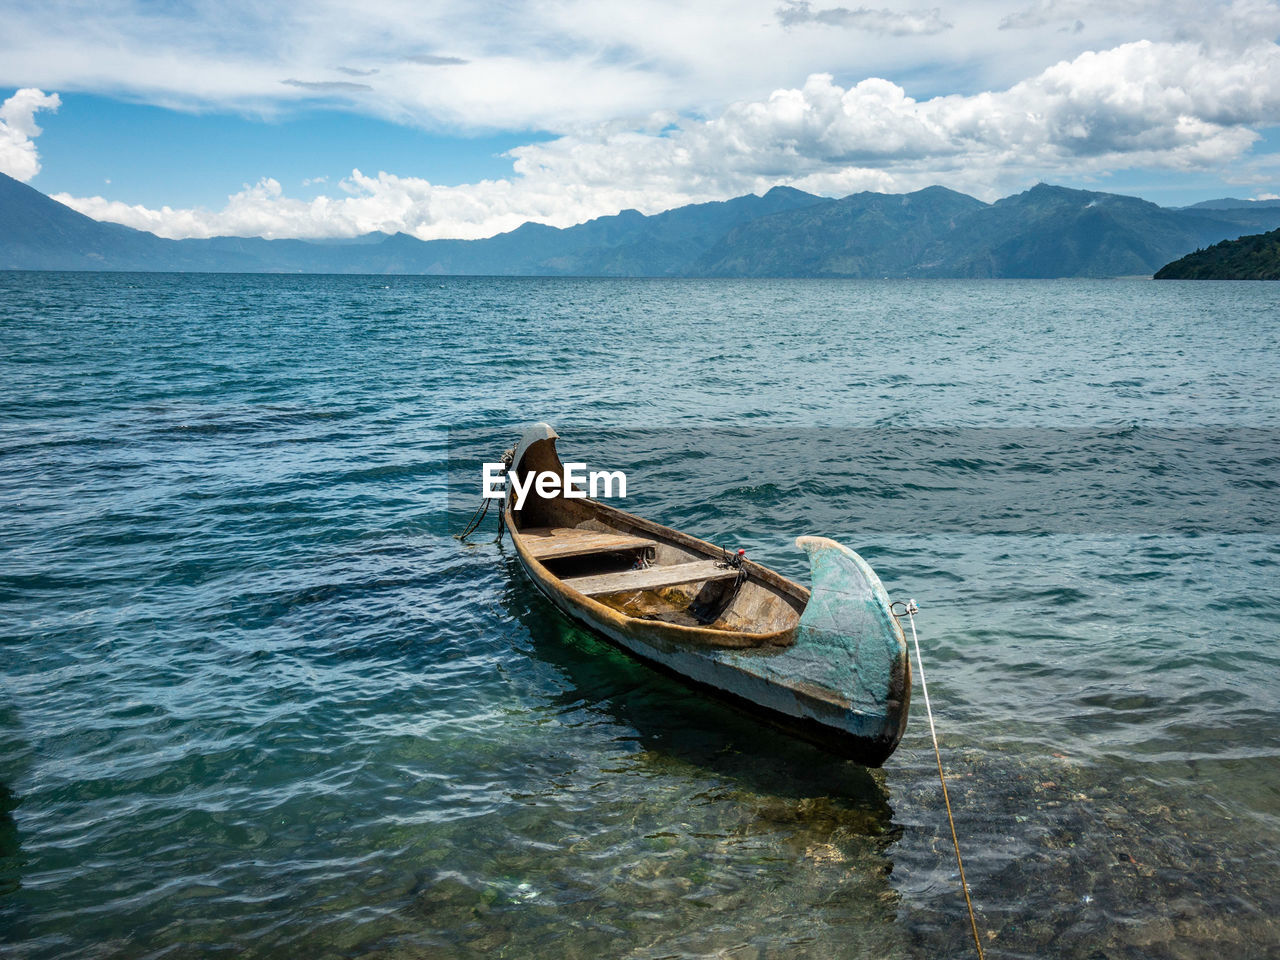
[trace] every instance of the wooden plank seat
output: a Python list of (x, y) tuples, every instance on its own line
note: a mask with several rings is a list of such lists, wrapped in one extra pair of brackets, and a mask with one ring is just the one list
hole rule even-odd
[(737, 576), (737, 569), (722, 566), (716, 560), (706, 560), (677, 564), (564, 579), (562, 584), (587, 596), (597, 596), (621, 592), (651, 590), (688, 583), (713, 580), (732, 579)]
[(656, 546), (656, 541), (646, 538), (608, 533), (596, 530), (542, 527), (521, 529), (521, 534), (533, 557), (540, 561), (558, 558), (608, 552), (632, 550)]

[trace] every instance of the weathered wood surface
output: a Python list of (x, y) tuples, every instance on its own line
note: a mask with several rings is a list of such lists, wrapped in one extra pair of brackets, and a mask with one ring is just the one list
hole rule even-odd
[(656, 541), (651, 539), (597, 531), (559, 527), (525, 528), (520, 532), (531, 554), (539, 561), (564, 557), (578, 556), (597, 553), (637, 549), (656, 546)]
[(721, 566), (717, 560), (700, 561), (567, 579), (561, 581), (564, 585), (587, 596), (597, 596), (626, 591), (650, 590), (688, 583), (735, 578), (738, 570)]

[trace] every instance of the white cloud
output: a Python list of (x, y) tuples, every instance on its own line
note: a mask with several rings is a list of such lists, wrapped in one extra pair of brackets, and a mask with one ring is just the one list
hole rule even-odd
[(42, 132), (33, 117), (38, 110), (55, 110), (62, 104), (57, 94), (47, 95), (37, 88), (23, 88), (0, 104), (0, 171), (24, 183), (34, 177), (40, 170), (39, 157), (33, 140)]
[[(669, 109), (685, 116), (714, 117), (736, 100), (759, 100), (819, 70), (840, 78), (910, 77), (914, 91), (970, 93), (1006, 88), (1053, 62), (1143, 38), (1163, 43), (1210, 38), (1240, 45), (1276, 35), (1277, 4), (1263, 0), (971, 0), (960, 2), (800, 0), (631, 0), (624, 4), (584, 0), (515, 0), (479, 5), (470, 0), (318, 0), (266, 4), (242, 0), (161, 5), (145, 0), (44, 0), (39, 4), (8, 4), (0, 37), (0, 84), (98, 93), (191, 110), (234, 110), (272, 116), (323, 103), (435, 130), (535, 129), (564, 135)], [(996, 29), (1002, 21), (1047, 24), (1030, 43), (1024, 31)], [(1079, 19), (1082, 29), (1058, 32)]]
[(267, 177), (231, 196), (223, 210), (152, 208), (112, 201), (99, 196), (82, 198), (56, 193), (53, 198), (91, 217), (121, 223), (172, 238), (230, 235), (274, 238), (352, 236), (375, 231), (409, 233), (424, 240), (445, 237), (479, 238), (510, 230), (529, 220), (565, 226), (628, 207), (643, 207), (650, 213), (696, 199), (721, 199), (719, 194), (694, 195), (684, 191), (654, 192), (650, 184), (578, 187), (547, 177), (488, 180), (460, 186), (440, 186), (420, 178), (398, 176), (383, 172), (370, 177), (357, 170), (339, 184), (345, 196), (321, 196), (309, 201), (288, 197), (277, 180)]
[(632, 206), (650, 214), (676, 205), (763, 191), (780, 182), (831, 196), (860, 190), (903, 191), (940, 183), (990, 200), (1044, 178), (1098, 176), (1124, 168), (1216, 169), (1246, 157), (1259, 136), (1253, 127), (1280, 124), (1280, 46), (1266, 40), (1229, 54), (1198, 42), (1156, 43), (1141, 41), (1063, 61), (1001, 91), (916, 100), (889, 80), (870, 78), (845, 88), (826, 74), (815, 74), (799, 89), (779, 89), (764, 99), (736, 102), (708, 120), (657, 115), (634, 127), (612, 124), (513, 149), (511, 177), (445, 187), (420, 178), (355, 172), (340, 184), (345, 195), (304, 201), (285, 196), (276, 180), (267, 179), (232, 196), (223, 211), (147, 209), (94, 198), (57, 197), (82, 212), (175, 237), (226, 234), (306, 237), (404, 231), (422, 238), (487, 236), (532, 220), (563, 226)]

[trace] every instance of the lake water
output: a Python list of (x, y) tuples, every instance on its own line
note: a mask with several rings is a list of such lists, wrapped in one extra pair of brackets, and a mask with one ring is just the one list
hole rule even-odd
[(919, 690), (900, 750), (877, 772), (829, 755), (652, 672), (560, 617), (521, 576), (508, 543), (459, 544), (473, 454), (493, 459), (534, 419), (555, 424), (565, 458), (629, 472), (628, 508), (807, 579), (796, 534), (831, 535), (867, 556), (894, 598), (913, 597), (969, 883), (989, 957), (1276, 957), (1280, 948), (1280, 525), (1273, 514), (1280, 469), (1279, 285), (1122, 281), (972, 282), (557, 280), (0, 273), (0, 926), (0, 954), (18, 957), (962, 957), (974, 954)]

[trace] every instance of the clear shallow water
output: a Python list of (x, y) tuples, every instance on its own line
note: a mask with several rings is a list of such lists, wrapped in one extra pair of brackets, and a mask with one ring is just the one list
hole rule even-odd
[[(1136, 435), (1280, 428), (1275, 285), (1118, 282), (739, 282), (0, 274), (0, 775), (12, 810), (0, 830), (0, 948), (13, 957), (536, 956), (928, 957), (969, 955), (968, 933), (920, 700), (903, 744), (884, 770), (871, 773), (690, 694), (563, 620), (519, 576), (508, 547), (458, 545), (447, 486), (450, 437), (465, 433), (500, 451), (529, 418), (553, 421), (576, 459), (634, 444), (633, 427), (663, 426), (690, 440), (637, 467), (630, 507), (804, 577), (803, 556), (790, 545), (820, 507), (823, 529), (871, 559), (893, 597), (915, 596), (971, 887), (991, 956), (1265, 957), (1280, 951), (1280, 742), (1277, 724), (1280, 547), (1273, 529), (1100, 521), (1054, 523), (1053, 500), (1037, 504), (1049, 532), (1007, 534), (971, 514), (920, 529), (877, 521), (876, 503), (926, 476), (962, 487), (970, 459), (924, 456), (912, 440), (994, 427)], [(885, 436), (883, 470), (814, 480), (806, 463), (751, 473), (751, 445), (816, 428)], [(1219, 493), (1173, 470), (1159, 491), (1194, 517)], [(696, 440), (710, 430), (746, 433), (739, 456), (707, 457)], [(1116, 470), (1100, 495), (1152, 494), (1152, 475)], [(1265, 443), (1243, 482), (1267, 491)]]

